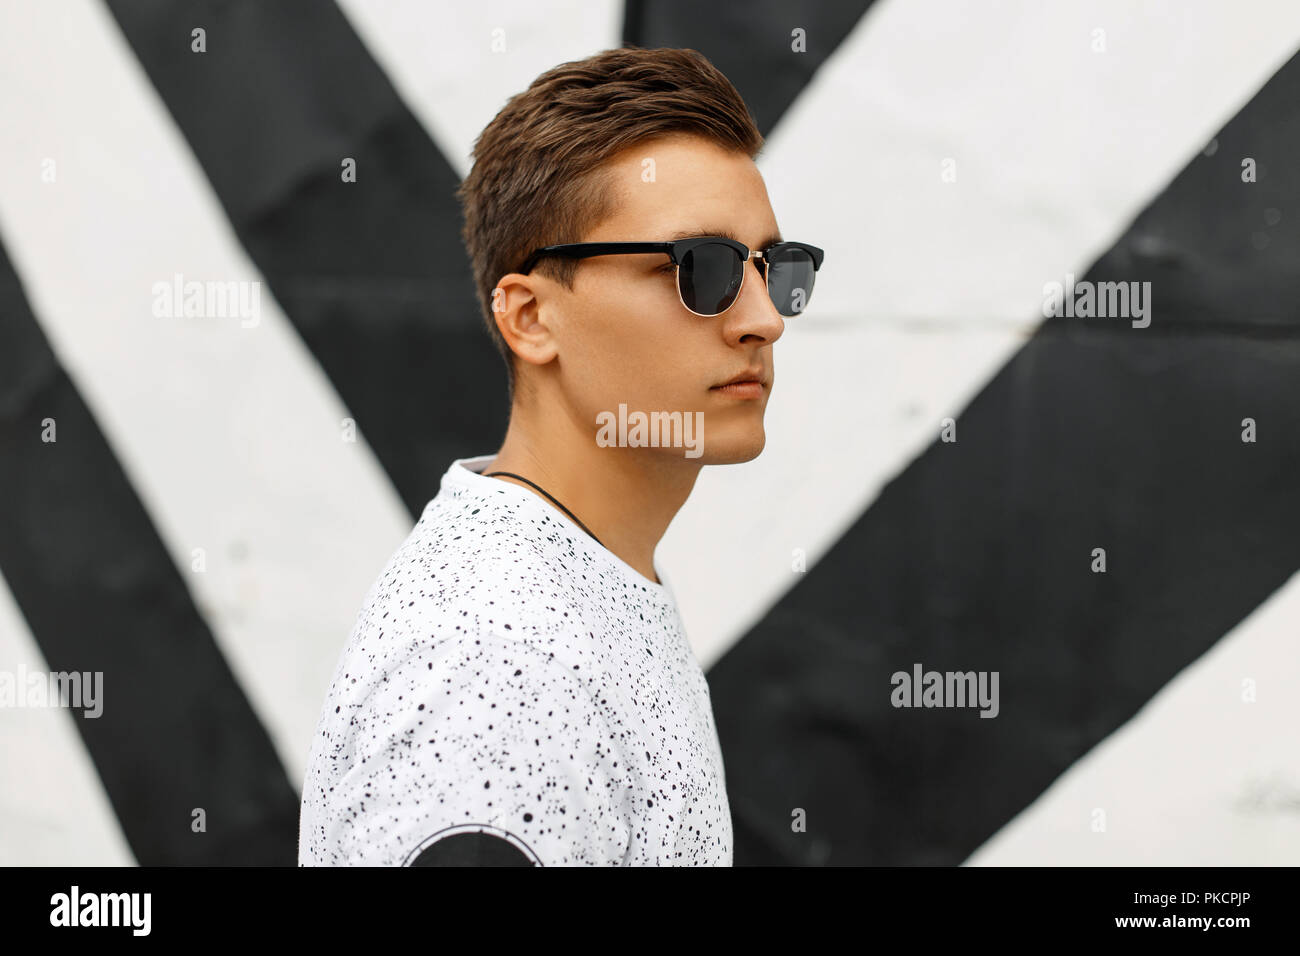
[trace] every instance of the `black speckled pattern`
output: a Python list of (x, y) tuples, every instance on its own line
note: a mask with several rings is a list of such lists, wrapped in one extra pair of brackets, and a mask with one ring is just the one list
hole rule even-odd
[(371, 587), (338, 663), (313, 740), (303, 788), (299, 841), (300, 865), (409, 865), (436, 840), (477, 830), (508, 840), (529, 859), (541, 865), (732, 865), (733, 837), (723, 766), (706, 679), (688, 643), (670, 588), (652, 582), (597, 543), (555, 507), (526, 487), (479, 474), (494, 456), (455, 460), (412, 531)]

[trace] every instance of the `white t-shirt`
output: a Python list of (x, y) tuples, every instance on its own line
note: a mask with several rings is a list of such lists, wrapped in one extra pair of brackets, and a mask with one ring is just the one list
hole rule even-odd
[(303, 788), (299, 841), (299, 865), (444, 865), (463, 864), (602, 865), (732, 865), (733, 835), (723, 764), (706, 680), (689, 644), (671, 590), (646, 578), (590, 537), (561, 511), (527, 487), (479, 474), (494, 456), (454, 460), (412, 531), (371, 587), (337, 666), (313, 740)]

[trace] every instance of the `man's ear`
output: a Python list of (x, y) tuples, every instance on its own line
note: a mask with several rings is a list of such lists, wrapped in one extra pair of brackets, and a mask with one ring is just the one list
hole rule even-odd
[(543, 299), (550, 284), (541, 276), (510, 273), (501, 277), (493, 291), (493, 316), (500, 334), (516, 357), (522, 361), (540, 365), (552, 360), (555, 355), (555, 346), (551, 332), (546, 323)]

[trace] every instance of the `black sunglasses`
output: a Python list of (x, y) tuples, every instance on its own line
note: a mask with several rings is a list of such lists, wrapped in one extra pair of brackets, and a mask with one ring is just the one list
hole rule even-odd
[(785, 241), (776, 243), (761, 251), (751, 251), (741, 242), (724, 237), (702, 236), (663, 242), (597, 242), (562, 244), (543, 247), (531, 253), (519, 270), (523, 274), (530, 272), (540, 258), (551, 256), (578, 259), (603, 255), (665, 252), (676, 266), (677, 289), (683, 306), (694, 314), (707, 317), (722, 314), (736, 301), (743, 285), (746, 264), (750, 258), (757, 258), (772, 301), (782, 316), (790, 317), (804, 310), (812, 291), (816, 273), (823, 261), (824, 250), (805, 243)]

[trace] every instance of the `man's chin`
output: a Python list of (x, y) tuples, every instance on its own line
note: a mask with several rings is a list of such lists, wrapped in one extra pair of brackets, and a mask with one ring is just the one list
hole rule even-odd
[(715, 436), (705, 435), (704, 439), (696, 449), (686, 449), (688, 458), (698, 464), (709, 465), (737, 464), (753, 460), (759, 456), (765, 447), (766, 437), (764, 430), (761, 426), (745, 434), (732, 434)]

